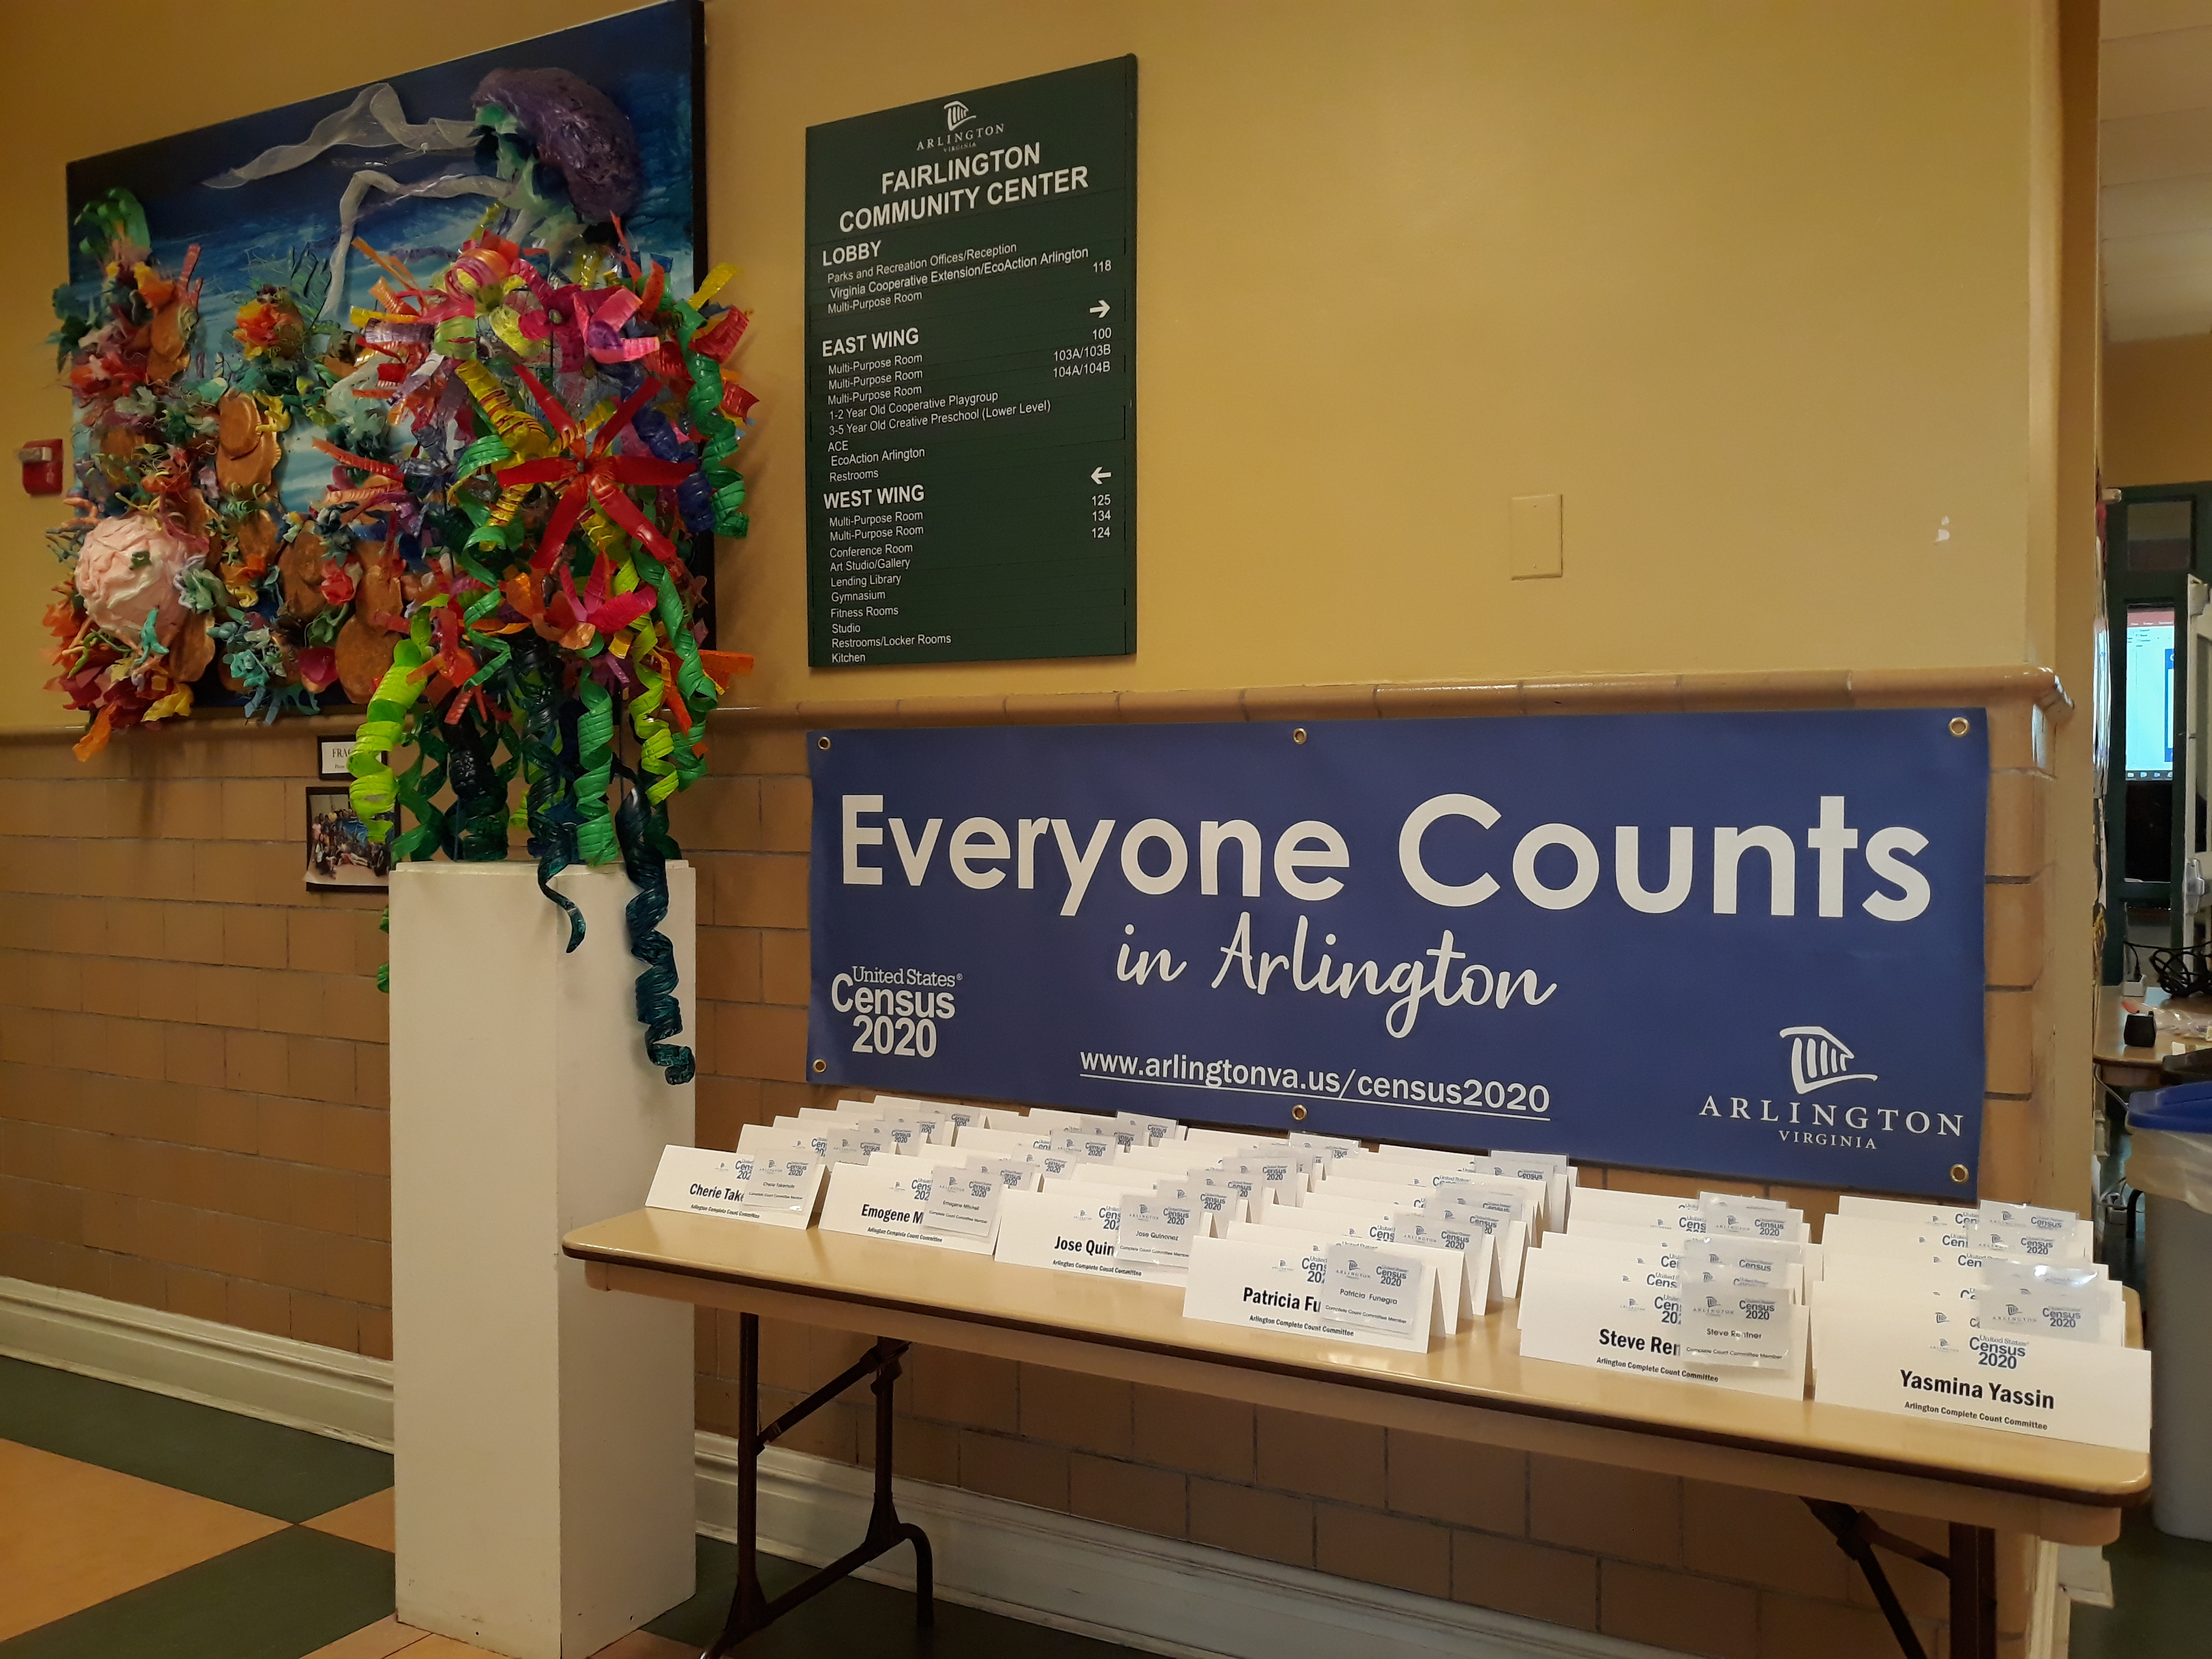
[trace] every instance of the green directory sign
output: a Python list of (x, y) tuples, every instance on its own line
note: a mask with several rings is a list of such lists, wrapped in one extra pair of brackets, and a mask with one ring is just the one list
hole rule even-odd
[(1122, 654), (1134, 652), (1134, 395), (1135, 60), (1132, 56), (810, 128), (806, 162), (808, 588), (810, 662), (816, 666)]

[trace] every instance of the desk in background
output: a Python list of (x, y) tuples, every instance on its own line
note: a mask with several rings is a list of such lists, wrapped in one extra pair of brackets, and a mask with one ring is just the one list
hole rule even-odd
[(2128, 1045), (2122, 1036), (2125, 1013), (2170, 1006), (2179, 1012), (2212, 1020), (2212, 999), (2172, 1000), (2155, 987), (2139, 996), (2123, 997), (2118, 988), (2106, 987), (2100, 991), (2099, 1019), (2092, 1060), (2101, 1081), (2118, 1092), (2159, 1086), (2164, 1080), (2160, 1066), (2167, 1057), (2212, 1046), (2212, 1038), (2165, 1032), (2152, 1045)]

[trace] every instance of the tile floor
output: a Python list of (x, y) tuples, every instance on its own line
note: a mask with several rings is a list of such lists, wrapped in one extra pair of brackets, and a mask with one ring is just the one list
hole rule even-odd
[[(398, 1625), (393, 1616), (392, 1466), (388, 1455), (138, 1390), (0, 1358), (0, 1659), (491, 1659), (480, 1649)], [(993, 1659), (1135, 1659), (1127, 1650), (939, 1601), (934, 1632), (915, 1631), (908, 1595), (857, 1580), (838, 1585), (743, 1645), (743, 1659), (918, 1659), (921, 1655)], [(2071, 1632), (2074, 1659), (2150, 1659), (2204, 1652), (2203, 1609), (2212, 1605), (2212, 1545), (2164, 1537), (2138, 1510), (2110, 1550), (2116, 1607), (2075, 1608)], [(735, 1571), (730, 1547), (699, 1539), (697, 1595), (605, 1650), (598, 1659), (690, 1659), (719, 1632)], [(770, 1558), (762, 1566), (770, 1595), (800, 1579), (805, 1568)]]
[(2112, 1572), (2114, 1606), (2109, 1609), (2079, 1604), (2073, 1609), (2069, 1659), (2179, 1659), (2212, 1650), (2212, 1635), (2208, 1635), (2208, 1610), (2212, 1610), (2212, 1543), (2170, 1537), (2156, 1530), (2148, 1509), (2137, 1509), (2126, 1516), (2122, 1538), (2104, 1551)]
[[(399, 1625), (394, 1618), (391, 1457), (386, 1454), (129, 1388), (0, 1358), (0, 1659), (494, 1659), (480, 1649)], [(847, 1580), (743, 1645), (744, 1659), (908, 1659), (927, 1654), (992, 1659), (1135, 1659), (1120, 1648), (939, 1601), (934, 1632), (915, 1631), (910, 1595), (880, 1585)], [(599, 1659), (691, 1659), (719, 1632), (735, 1575), (731, 1547), (700, 1539), (697, 1595), (605, 1650)], [(770, 1595), (805, 1576), (805, 1567), (769, 1558), (762, 1567)]]

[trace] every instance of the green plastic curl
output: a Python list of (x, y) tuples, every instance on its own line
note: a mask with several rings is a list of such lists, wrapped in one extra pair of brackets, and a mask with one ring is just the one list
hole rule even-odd
[(386, 818), (398, 799), (398, 786), (388, 760), (390, 750), (403, 740), (411, 708), (422, 696), (422, 684), (415, 673), (434, 653), (429, 617), (419, 611), (411, 622), (409, 637), (396, 645), (392, 665), (380, 682), (358, 729), (348, 766), (353, 778), (348, 794), (371, 840), (386, 840), (391, 827)]
[[(747, 518), (734, 507), (743, 500), (742, 483), (731, 460), (742, 435), (735, 422), (720, 409), (725, 385), (720, 362), (692, 349), (692, 337), (706, 324), (697, 308), (680, 300), (669, 307), (676, 322), (683, 358), (693, 383), (685, 404), (701, 442), (702, 470), (708, 483), (715, 515), (715, 532), (722, 535), (744, 536), (749, 526)], [(734, 499), (727, 494), (733, 485), (737, 487)]]
[(634, 983), (637, 1017), (646, 1028), (647, 1056), (672, 1085), (691, 1081), (696, 1067), (692, 1048), (668, 1041), (684, 1031), (682, 1012), (675, 994), (678, 982), (672, 944), (659, 929), (670, 906), (665, 861), (679, 853), (669, 831), (665, 805), (649, 802), (641, 805), (635, 793), (626, 795), (617, 821), (626, 871), (637, 890), (624, 908), (631, 954), (646, 965)]
[(482, 471), (503, 465), (514, 459), (514, 451), (498, 434), (493, 432), (477, 439), (463, 449), (457, 459), (453, 483), (459, 484)]
[(667, 697), (665, 682), (653, 659), (658, 636), (651, 621), (640, 619), (632, 654), (632, 665), (643, 689), (629, 701), (629, 712), (633, 730), (641, 743), (640, 770), (649, 776), (646, 792), (649, 799), (657, 805), (677, 790), (681, 781), (671, 757), (675, 744), (668, 720), (654, 718)]
[(435, 720), (417, 720), (411, 732), (417, 757), (395, 781), (395, 790), (404, 815), (415, 820), (413, 827), (402, 832), (393, 842), (393, 858), (396, 862), (431, 859), (444, 841), (446, 813), (434, 804), (434, 798), (446, 786), (447, 751), (442, 728)]
[(648, 550), (640, 548), (636, 557), (641, 578), (654, 588), (657, 598), (657, 612), (678, 659), (677, 687), (693, 718), (690, 731), (672, 735), (674, 751), (672, 759), (678, 778), (678, 789), (689, 787), (706, 771), (706, 757), (696, 751), (696, 744), (704, 733), (706, 718), (719, 706), (720, 694), (704, 669), (672, 574)]
[(538, 860), (538, 883), (542, 894), (566, 914), (569, 929), (568, 951), (576, 951), (586, 937), (586, 922), (578, 906), (551, 885), (552, 879), (576, 860), (576, 809), (572, 782), (575, 756), (564, 738), (564, 696), (559, 666), (543, 641), (536, 641), (518, 653), (514, 740), (526, 759), (526, 796), (523, 810), (529, 831), (529, 850)]
[(577, 690), (585, 708), (578, 721), (577, 844), (580, 855), (593, 867), (611, 861), (620, 853), (615, 827), (609, 813), (606, 799), (612, 776), (615, 715), (612, 695), (587, 672), (579, 678)]
[(496, 739), (489, 722), (471, 709), (446, 726), (447, 755), (447, 771), (454, 793), (453, 805), (445, 812), (440, 848), (453, 861), (499, 861), (507, 856), (507, 835), (505, 784), (497, 769), (493, 753)]

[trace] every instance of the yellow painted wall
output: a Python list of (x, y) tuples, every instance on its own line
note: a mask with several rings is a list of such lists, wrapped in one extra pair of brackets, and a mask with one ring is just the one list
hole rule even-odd
[[(808, 0), (709, 6), (713, 252), (744, 267), (734, 297), (759, 313), (741, 369), (766, 400), (749, 454), (756, 535), (724, 556), (726, 641), (761, 657), (748, 700), (1535, 674), (1553, 672), (1993, 663), (2050, 659), (2050, 337), (2049, 128), (2038, 121), (2050, 50), (2043, 7), (1859, 0), (1849, 7), (1448, 0), (1349, 9), (1319, 0)], [(1127, 52), (1140, 57), (1139, 642), (1134, 659), (811, 672), (804, 666), (801, 166), (806, 125)], [(0, 271), (0, 442), (58, 433), (66, 415), (46, 347), (47, 294), (64, 272), (64, 161), (619, 9), (581, 0), (509, 9), (420, 0), (324, 6), (325, 27), (276, 28), (247, 0), (93, 0), (0, 15), (0, 97), (10, 112), (9, 250)], [(0, 724), (60, 718), (35, 651), (51, 507), (0, 489)], [(1548, 583), (1506, 580), (1507, 498), (1564, 491), (1567, 576)]]
[(2104, 354), (2103, 482), (2115, 486), (2177, 483), (2212, 479), (2212, 335), (2108, 344)]

